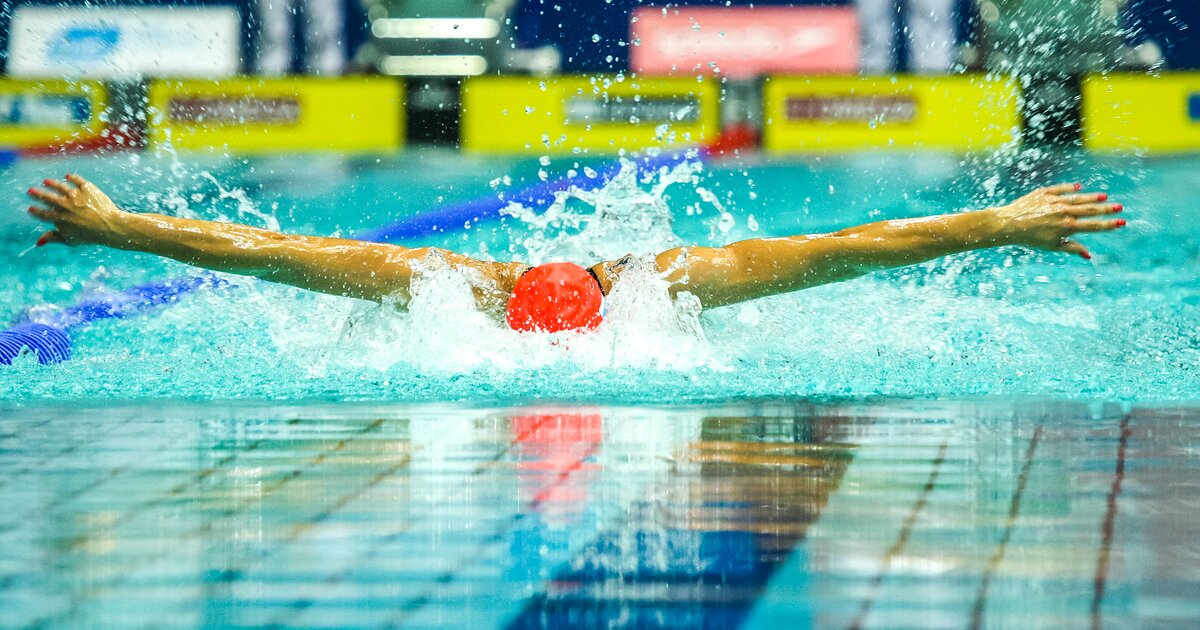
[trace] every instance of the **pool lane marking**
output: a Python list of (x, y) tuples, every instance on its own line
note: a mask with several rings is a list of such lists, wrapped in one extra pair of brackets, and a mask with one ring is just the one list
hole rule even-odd
[[(25, 466), (10, 475), (6, 475), (4, 479), (0, 480), (0, 491), (23, 477), (30, 474), (42, 472), (44, 467), (54, 461), (78, 451), (83, 445), (93, 444), (101, 437), (106, 437), (117, 430), (118, 426), (114, 424), (100, 434), (90, 433), (84, 438), (53, 453), (45, 456), (35, 462)], [(33, 430), (47, 425), (55, 421), (51, 419), (26, 428)], [(100, 426), (105, 426), (107, 423), (96, 423)]]
[(355, 499), (384, 481), (412, 463), (411, 451), (407, 449), (396, 462), (375, 474), (362, 486), (344, 495), (321, 511), (303, 522), (293, 524), (283, 538), (284, 542), (292, 542), (299, 539), (314, 527), (322, 523), (335, 514), (341, 511)]
[[(19, 520), (25, 522), (40, 514), (53, 511), (111, 481), (132, 468), (135, 461), (109, 469), (103, 475), (99, 475), (86, 485), (55, 497), (22, 515)], [(0, 590), (6, 590), (16, 584), (18, 579), (27, 575), (24, 571), (0, 576)], [(77, 451), (83, 442), (68, 447), (56, 454), (41, 460), (40, 464), (44, 464), (52, 458), (56, 459)], [(159, 450), (173, 448), (181, 442), (188, 440), (191, 436), (183, 436), (156, 447)], [(241, 451), (248, 451), (256, 448), (265, 440), (260, 440), (247, 446)], [(100, 438), (93, 436), (92, 440), (84, 440), (94, 443)], [(227, 461), (223, 460), (217, 463), (218, 466), (225, 465)], [(114, 429), (99, 437), (108, 437)], [(236, 458), (235, 454), (224, 459)], [(288, 422), (294, 424), (299, 420)], [(0, 490), (5, 486), (0, 485)]]
[[(165, 495), (160, 495), (124, 512), (110, 523), (98, 528), (99, 533), (111, 531), (145, 512), (186, 493), (197, 484), (214, 475), (236, 461), (241, 454), (253, 451), (273, 438), (264, 437), (232, 452), (212, 465), (203, 468), (193, 474), (190, 478), (180, 482), (166, 491)], [(76, 551), (94, 537), (94, 532), (87, 533), (68, 539), (64, 545), (66, 551)], [(281, 479), (275, 480), (268, 490), (255, 498), (267, 495), (293, 478), (301, 467), (295, 467)], [(315, 459), (323, 458), (326, 453), (344, 448), (345, 442), (352, 438), (345, 438), (326, 451), (317, 455)], [(365, 428), (361, 429), (355, 433), (367, 433), (379, 427), (383, 420), (378, 420)], [(313, 463), (311, 459), (301, 466), (307, 466)], [(179, 538), (186, 539), (189, 535), (185, 533)], [(253, 503), (253, 499), (246, 503)]]
[[(403, 604), (385, 625), (389, 627), (404, 626), (407, 622), (407, 618), (419, 611), (433, 601), (434, 596), (430, 591), (437, 590), (443, 585), (452, 582), (463, 570), (485, 558), (484, 553), (487, 549), (503, 542), (503, 537), (512, 531), (526, 518), (537, 511), (551, 491), (568, 482), (571, 476), (582, 467), (582, 463), (593, 456), (600, 450), (601, 444), (596, 442), (592, 447), (582, 454), (577, 464), (561, 472), (552, 480), (533, 498), (524, 504), (521, 509), (513, 514), (501, 527), (475, 546), (471, 553), (463, 554), (459, 563), (433, 579), (430, 587), (423, 593)], [(549, 585), (543, 584), (543, 588)]]
[[(113, 480), (122, 474), (134, 468), (135, 464), (145, 463), (142, 459), (133, 458), (125, 464), (109, 469), (102, 474), (98, 475), (85, 485), (65, 493), (57, 495), (46, 502), (34, 508), (21, 517), (22, 521), (32, 519), (39, 514), (55, 510), (70, 502), (75, 500)], [(195, 439), (192, 435), (184, 434), (163, 444), (155, 446), (155, 450), (160, 451), (175, 449), (180, 443)], [(254, 443), (247, 450), (258, 447), (258, 443)]]
[[(236, 508), (224, 510), (220, 516), (224, 518), (237, 515), (300, 476), (304, 470), (322, 462), (333, 452), (341, 451), (350, 443), (363, 434), (372, 432), (383, 425), (384, 419), (378, 419), (350, 436), (339, 440), (335, 445), (291, 470), (273, 485), (265, 486), (263, 491)], [(39, 623), (46, 624), (63, 617), (70, 617), (79, 610), (84, 601), (98, 598), (103, 591), (121, 587), (133, 575), (133, 571), (127, 571), (123, 578), (114, 583), (96, 584), (91, 590), (90, 596), (73, 601), (71, 606), (65, 613), (61, 613)], [(258, 449), (261, 445), (275, 438), (261, 438), (243, 448), (236, 450), (221, 460), (214, 466), (203, 469), (194, 476), (193, 483), (204, 480), (246, 452)], [(209, 532), (215, 524), (216, 518), (210, 520), (175, 537), (176, 541), (187, 540)], [(222, 569), (222, 582), (230, 582), (238, 580), (245, 568), (227, 569)], [(408, 465), (409, 457), (407, 453), (393, 468), (397, 469)], [(166, 551), (150, 557), (149, 562), (168, 556), (170, 552)], [(262, 560), (273, 555), (276, 547), (271, 547), (271, 551), (261, 554), (257, 559)], [(284, 538), (278, 546), (286, 545), (295, 540)], [(288, 426), (298, 424), (300, 419), (287, 421)], [(162, 502), (162, 496), (150, 503)], [(111, 528), (119, 524), (114, 522), (107, 527)], [(142, 564), (147, 563), (144, 557)]]
[[(402, 461), (378, 474), (365, 486), (337, 500), (334, 508), (324, 510), (307, 522), (295, 524), (286, 537), (277, 544), (271, 546), (269, 551), (256, 558), (256, 562), (260, 562), (274, 555), (282, 547), (298, 539), (314, 525), (342, 509), (356, 498), (412, 462), (412, 455), (405, 453)], [(397, 540), (417, 523), (428, 520), (429, 516), (408, 521), (362, 554), (342, 570), (326, 576), (325, 583), (331, 585), (344, 581), (349, 574), (377, 556), (389, 542)], [(522, 442), (552, 418), (547, 416), (523, 432), (519, 433), (487, 460), (480, 462), (468, 476), (478, 476), (505, 459), (515, 445)], [(317, 603), (312, 597), (293, 601), (281, 615), (267, 625), (273, 626), (290, 625), (290, 621)], [(407, 602), (397, 614), (402, 618), (426, 605), (432, 598), (427, 593)], [(448, 582), (477, 558), (475, 553), (466, 555), (467, 561), (433, 580), (440, 583)], [(243, 569), (227, 569), (222, 572), (223, 582), (239, 581), (244, 573)], [(505, 527), (488, 537), (475, 551), (481, 551), (495, 542), (511, 528)], [(514, 526), (528, 515), (518, 511), (511, 519), (510, 526)], [(582, 458), (592, 457), (599, 449), (600, 443), (596, 443)], [(551, 482), (551, 486), (556, 486), (570, 477), (568, 473)], [(541, 498), (535, 498), (529, 503), (535, 507), (541, 504)], [(570, 472), (579, 468), (575, 465)]]
[[(294, 543), (306, 534), (308, 530), (344, 508), (354, 500), (409, 466), (412, 461), (411, 452), (406, 452), (392, 464), (376, 473), (363, 485), (342, 496), (332, 504), (305, 522), (293, 525), (285, 536), (271, 543), (264, 552), (259, 554), (253, 559), (253, 563), (262, 563), (278, 554), (280, 550)], [(208, 588), (218, 584), (229, 584), (243, 580), (248, 570), (246, 563), (239, 567), (223, 567), (217, 579), (203, 581), (202, 586)], [(211, 529), (212, 520), (201, 527), (206, 531)], [(184, 603), (185, 610), (189, 610), (194, 602), (188, 601)], [(270, 623), (268, 627), (277, 627), (282, 624)]]
[[(11, 431), (15, 431), (18, 429), (24, 431), (36, 429), (44, 427), (54, 422), (55, 418), (50, 418), (33, 424), (28, 426), (20, 427), (11, 429)], [(19, 432), (7, 432), (0, 435), (0, 440), (13, 439), (19, 440), (23, 434)]]
[[(252, 450), (273, 438), (262, 438), (245, 448), (237, 450), (211, 466), (196, 473), (191, 480), (173, 488), (171, 492), (186, 490), (180, 486), (189, 486), (210, 476), (237, 459), (239, 454)], [(91, 590), (91, 596), (74, 601), (67, 611), (35, 622), (35, 626), (51, 624), (56, 620), (73, 615), (85, 601), (97, 598), (101, 591), (119, 587), (132, 576), (132, 570), (123, 575), (125, 579), (105, 585), (95, 585)], [(377, 474), (369, 484), (339, 499), (336, 504), (343, 507), (352, 500), (409, 464), (411, 460), (411, 454), (405, 454), (404, 458), (381, 474)], [(512, 448), (527, 434), (521, 433), (491, 458), (481, 463), (471, 472), (471, 476), (477, 476), (503, 459)], [(301, 523), (289, 531), (289, 535), (271, 546), (268, 552), (257, 557), (256, 562), (274, 555), (281, 548), (291, 543), (304, 534), (307, 528)], [(217, 583), (238, 582), (244, 574), (244, 569), (228, 568), (221, 571), (221, 578)], [(307, 469), (314, 461), (323, 460), (330, 453), (342, 449), (346, 443), (354, 440), (353, 436), (343, 440), (332, 448), (320, 454), (302, 466)], [(215, 522), (211, 520), (176, 538), (182, 540), (210, 531)], [(223, 517), (233, 516), (269, 495), (265, 492), (237, 508), (225, 511)], [(297, 467), (268, 491), (273, 492), (304, 472)], [(398, 538), (414, 524), (425, 519), (415, 519), (393, 535), (389, 535), (388, 540)], [(298, 613), (317, 602), (301, 600), (298, 607), (290, 607), (289, 610)], [(358, 434), (366, 433), (382, 425), (383, 420), (377, 420), (366, 428), (358, 430)], [(143, 511), (168, 498), (161, 497), (142, 505)], [(508, 529), (504, 529), (489, 538), (480, 548), (486, 547)], [(380, 544), (367, 552), (373, 558), (385, 543)], [(315, 518), (327, 518), (336, 511), (325, 510)], [(344, 577), (344, 575), (331, 575), (327, 582), (333, 584), (339, 581), (333, 578)], [(525, 515), (518, 514), (511, 523), (519, 522)], [(154, 555), (151, 560), (160, 559), (169, 552)], [(104, 529), (110, 529), (119, 523), (112, 523)], [(529, 428), (531, 432), (536, 430), (540, 424)], [(425, 601), (417, 605), (413, 610), (419, 609)], [(294, 424), (299, 421), (293, 421), (288, 424)]]
[(986, 566), (972, 610), (971, 620), (968, 627), (972, 630), (976, 630), (982, 627), (983, 615), (991, 580), (1003, 559), (1020, 513), (1021, 504), (1027, 484), (1035, 453), (1043, 432), (1043, 425), (1039, 423), (1029, 443), (1011, 502), (1006, 522), (1005, 530)]
[[(341, 440), (332, 447), (294, 468), (286, 475), (260, 493), (236, 508), (225, 510), (220, 516), (224, 518), (237, 515), (253, 504), (260, 501), (301, 475), (305, 469), (325, 459), (330, 453), (342, 450), (359, 436), (375, 431), (385, 423), (384, 419), (378, 419)], [(239, 455), (254, 450), (275, 438), (265, 437), (234, 451), (214, 464), (195, 473), (190, 480), (178, 484), (168, 491), (168, 496), (161, 496), (146, 502), (131, 511), (140, 514), (187, 490), (237, 460)], [(74, 599), (67, 610), (36, 621), (32, 627), (43, 627), (57, 620), (74, 615), (84, 603), (98, 597), (102, 591), (118, 588), (130, 579), (137, 567), (131, 567), (119, 580), (106, 584), (90, 584), (89, 596)], [(194, 529), (183, 532), (175, 537), (178, 542), (207, 533), (213, 528), (216, 519), (211, 519)], [(108, 531), (131, 519), (126, 512), (122, 517), (103, 527), (100, 531)], [(170, 550), (142, 558), (141, 566), (160, 559), (170, 554)], [(93, 536), (86, 535), (69, 540), (80, 546)], [(239, 575), (242, 570), (226, 570), (222, 574)], [(292, 425), (298, 424), (300, 419), (292, 419), (285, 424)], [(407, 465), (409, 459), (407, 455), (398, 466)], [(282, 543), (294, 542), (285, 538)]]
[(870, 613), (882, 582), (888, 573), (894, 560), (905, 548), (910, 538), (912, 531), (932, 492), (936, 487), (942, 466), (945, 462), (948, 443), (942, 441), (927, 480), (909, 514), (903, 523), (898, 537), (888, 549), (881, 561), (881, 567), (871, 581), (869, 593), (862, 603), (859, 611), (847, 628), (853, 630), (859, 630)]
[(1131, 435), (1130, 423), (1132, 414), (1127, 412), (1122, 419), (1119, 426), (1120, 431), (1114, 476), (1107, 500), (1106, 514), (1101, 527), (1101, 542), (1094, 579), (1094, 591), (1091, 609), (1091, 627), (1096, 630), (1102, 629), (1102, 607), (1105, 594), (1107, 577), (1111, 555), (1111, 548), (1114, 535), (1114, 524), (1117, 511), (1117, 503), (1121, 492), (1126, 470), (1125, 466), (1128, 442)]
[[(452, 581), (460, 573), (468, 567), (486, 557), (483, 553), (489, 548), (503, 542), (503, 537), (512, 531), (526, 518), (537, 511), (550, 495), (550, 491), (568, 482), (575, 472), (581, 469), (584, 463), (596, 455), (603, 448), (603, 438), (599, 441), (591, 442), (586, 450), (577, 456), (572, 464), (564, 468), (536, 494), (489, 536), (476, 545), (470, 552), (462, 555), (461, 560), (457, 565), (441, 573), (423, 593), (403, 604), (385, 623), (385, 627), (404, 627), (410, 616), (416, 613), (433, 601), (434, 596), (431, 592)], [(514, 439), (509, 448), (524, 440)], [(536, 432), (536, 426), (528, 432), (523, 435)], [(553, 417), (549, 416), (541, 421), (550, 421)], [(532, 597), (526, 597), (524, 601), (529, 601)], [(549, 586), (543, 583), (543, 588)]]
[[(327, 576), (324, 583), (331, 586), (343, 582), (352, 572), (374, 560), (386, 546), (396, 542), (416, 525), (432, 518), (431, 513), (421, 517), (408, 520), (402, 526), (383, 537), (379, 542), (360, 554), (341, 571)], [(517, 444), (525, 441), (531, 435), (541, 428), (542, 424), (551, 421), (552, 417), (548, 416), (540, 419), (526, 430), (516, 435), (490, 458), (479, 463), (467, 476), (477, 477), (487, 470), (503, 461)], [(295, 618), (318, 603), (314, 598), (306, 598), (293, 601), (280, 616), (269, 622), (267, 626), (290, 626)], [(406, 602), (406, 606), (417, 603), (410, 612), (414, 612), (427, 603), (430, 598), (426, 593)], [(450, 572), (445, 572), (434, 580), (444, 582), (455, 576)], [(488, 537), (485, 542), (489, 543), (509, 530), (505, 529)], [(524, 515), (518, 512), (518, 516), (511, 520), (518, 523)], [(459, 572), (466, 564), (456, 568)]]

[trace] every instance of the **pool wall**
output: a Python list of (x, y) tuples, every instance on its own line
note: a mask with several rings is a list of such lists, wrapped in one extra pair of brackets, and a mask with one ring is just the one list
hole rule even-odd
[[(389, 152), (403, 147), (410, 132), (406, 112), (407, 90), (400, 78), (243, 78), (198, 82), (163, 79), (128, 85), (41, 79), (0, 80), (0, 96), (17, 103), (13, 123), (0, 128), (0, 146), (15, 147), (26, 155), (101, 149), (157, 149), (267, 153), (299, 151)], [(524, 77), (482, 77), (464, 80), (455, 145), (473, 152), (512, 154), (614, 155), (626, 151), (710, 146), (760, 119), (725, 120), (727, 87), (716, 79), (683, 80), (619, 75), (559, 76), (536, 80)], [(902, 151), (917, 148), (969, 151), (996, 148), (1022, 140), (1021, 90), (1018, 79), (981, 75), (902, 77), (771, 76), (750, 92), (750, 108), (761, 112), (761, 129), (752, 129), (751, 142), (774, 154), (836, 152), (864, 149)], [(1200, 93), (1200, 73), (1166, 72), (1152, 76), (1111, 74), (1085, 76), (1070, 89), (1081, 94), (1082, 142), (1091, 151), (1200, 151), (1200, 125), (1196, 95)], [(69, 102), (76, 113), (52, 126), (19, 112)], [(127, 111), (116, 102), (146, 103)]]

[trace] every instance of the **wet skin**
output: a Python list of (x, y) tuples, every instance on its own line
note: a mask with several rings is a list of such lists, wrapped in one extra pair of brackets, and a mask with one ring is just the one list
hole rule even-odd
[[(1108, 217), (1123, 210), (1103, 193), (1081, 192), (1077, 183), (1041, 188), (1007, 205), (979, 211), (866, 224), (831, 233), (745, 240), (720, 247), (689, 246), (670, 249), (655, 256), (656, 267), (669, 282), (672, 296), (686, 291), (698, 297), (706, 309), (856, 278), (875, 271), (911, 265), (962, 252), (1002, 246), (1019, 246), (1091, 257), (1085, 246), (1069, 237), (1082, 233), (1116, 231), (1127, 222)], [(44, 187), (28, 189), (36, 203), (27, 210), (33, 216), (54, 226), (37, 240), (38, 247), (52, 243), (79, 245), (93, 244), (162, 256), (207, 269), (255, 277), (319, 292), (375, 301), (392, 300), (401, 307), (409, 303), (412, 278), (436, 258), (470, 277), (480, 309), (501, 319), (511, 290), (528, 264), (487, 262), (438, 248), (411, 248), (346, 239), (284, 234), (241, 225), (126, 212), (117, 207), (98, 187), (76, 174), (62, 180), (43, 180)], [(606, 295), (621, 275), (622, 261), (606, 261), (593, 266)]]

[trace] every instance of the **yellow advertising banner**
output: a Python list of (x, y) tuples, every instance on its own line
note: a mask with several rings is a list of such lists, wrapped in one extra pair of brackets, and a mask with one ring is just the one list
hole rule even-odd
[(1143, 150), (1171, 152), (1200, 150), (1200, 73), (1165, 73), (1159, 76), (1137, 75), (1095, 75), (1085, 78), (1082, 88), (1083, 108), (1082, 117), (1085, 148), (1096, 150)]
[(149, 138), (152, 145), (189, 149), (221, 148), (249, 152), (273, 152), (303, 150), (369, 151), (394, 149), (402, 145), (404, 137), (404, 94), (401, 82), (388, 78), (247, 78), (213, 81), (154, 81), (149, 88)]
[(105, 121), (108, 104), (108, 93), (103, 83), (91, 81), (70, 82), (59, 80), (26, 80), (0, 79), (0, 146), (26, 149), (60, 145), (67, 142), (81, 141), (99, 136), (107, 126)]
[(691, 147), (714, 141), (719, 134), (719, 86), (715, 81), (690, 78), (662, 78), (648, 79), (623, 76), (533, 78), (523, 77), (482, 77), (469, 79), (463, 86), (462, 139), (464, 149), (479, 152), (553, 154), (585, 153), (600, 154), (654, 147)]
[(1005, 144), (1019, 137), (1018, 87), (1012, 81), (973, 76), (930, 77), (780, 76), (767, 79), (764, 96), (764, 148), (777, 153), (851, 150), (873, 148), (976, 150)]

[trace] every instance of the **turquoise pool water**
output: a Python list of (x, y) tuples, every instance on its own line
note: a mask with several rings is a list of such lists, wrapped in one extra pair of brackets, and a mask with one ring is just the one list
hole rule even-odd
[[(1046, 182), (1080, 180), (1126, 203), (1130, 230), (1089, 239), (1096, 261), (1003, 250), (982, 252), (696, 316), (663, 300), (651, 277), (634, 276), (597, 333), (568, 341), (514, 335), (468, 310), (462, 282), (436, 273), (423, 286), (410, 314), (231, 277), (237, 288), (202, 291), (144, 317), (102, 321), (76, 332), (73, 361), (44, 367), (28, 357), (0, 370), (0, 627), (307, 627), (956, 628), (1190, 627), (1200, 625), (1199, 410), (1200, 309), (1200, 210), (1190, 201), (1200, 157), (1149, 160), (1024, 152), (966, 159), (938, 154), (869, 155), (713, 164), (570, 197), (550, 223), (515, 208), (510, 219), (422, 241), (490, 257), (591, 259), (699, 242), (827, 230), (864, 221), (987, 206)], [(149, 257), (90, 249), (29, 249), (39, 229), (20, 212), (24, 187), (71, 170), (92, 176), (128, 208), (243, 221), (316, 234), (351, 234), (427, 210), (595, 166), (417, 152), (397, 156), (255, 158), (128, 156), (17, 162), (0, 175), (11, 212), (0, 217), (0, 248), (11, 266), (0, 292), (0, 321), (45, 317), (80, 299), (193, 271)]]
[(1200, 625), (1199, 408), (1193, 406), (990, 400), (982, 402), (876, 400), (833, 404), (775, 401), (668, 407), (559, 406), (474, 408), (453, 405), (184, 403), (91, 406), (77, 403), (0, 410), (0, 626), (42, 628), (316, 627), (495, 628), (1185, 628)]
[[(202, 292), (147, 317), (101, 322), (77, 333), (74, 361), (49, 367), (26, 361), (0, 371), (0, 390), (8, 401), (131, 399), (306, 399), (414, 402), (460, 400), (505, 404), (536, 399), (624, 404), (804, 396), (954, 397), (992, 395), (1127, 400), (1188, 400), (1200, 398), (1199, 208), (1191, 201), (1200, 158), (1140, 159), (1026, 151), (968, 159), (938, 154), (888, 154), (782, 160), (753, 157), (573, 196), (549, 225), (524, 215), (423, 241), (495, 258), (567, 258), (584, 262), (603, 256), (653, 252), (680, 242), (721, 243), (748, 237), (822, 231), (876, 219), (955, 211), (1000, 203), (1038, 184), (1079, 179), (1125, 203), (1131, 227), (1122, 234), (1088, 237), (1096, 261), (1011, 250), (982, 252), (700, 315), (673, 308), (649, 284), (629, 291), (599, 334), (565, 344), (515, 336), (463, 308), (464, 288), (452, 278), (430, 280), (408, 316), (362, 303), (238, 279), (238, 289)], [(450, 203), (511, 190), (596, 163), (476, 158), (443, 152), (413, 152), (396, 157), (319, 156), (244, 159), (145, 155), (18, 162), (2, 173), (10, 213), (0, 220), (0, 248), (11, 265), (0, 289), (0, 322), (43, 315), (83, 297), (190, 272), (185, 266), (144, 256), (91, 249), (48, 248), (26, 252), (38, 229), (22, 215), (24, 187), (71, 169), (93, 177), (127, 208), (237, 220), (315, 234), (351, 234)]]

